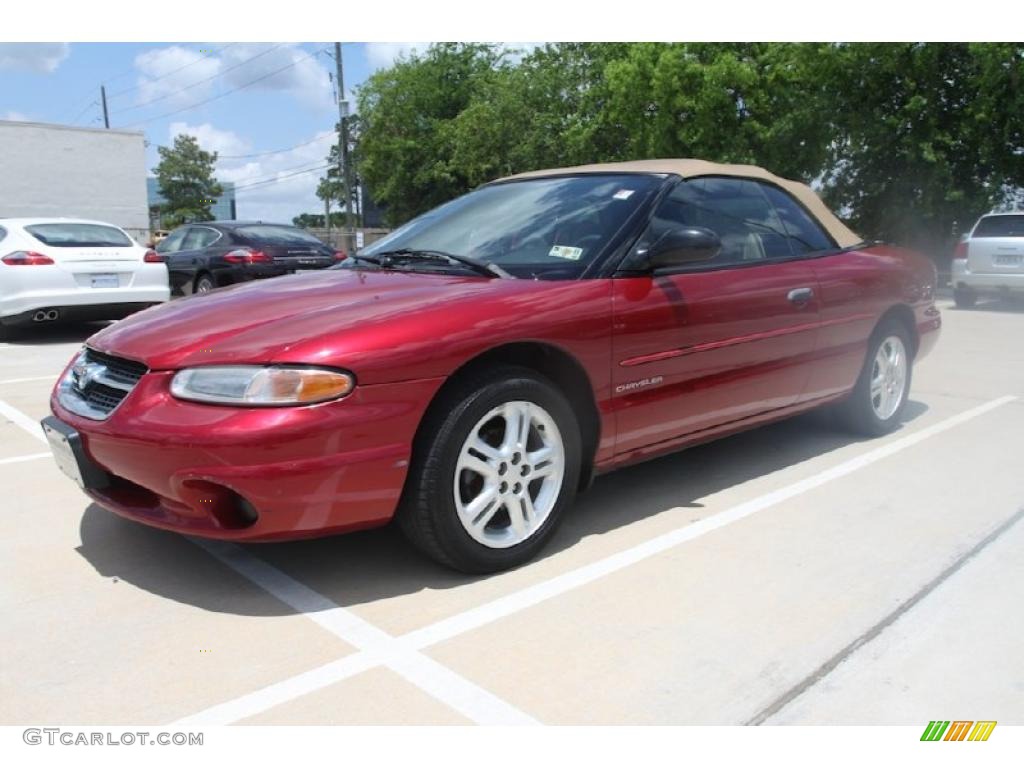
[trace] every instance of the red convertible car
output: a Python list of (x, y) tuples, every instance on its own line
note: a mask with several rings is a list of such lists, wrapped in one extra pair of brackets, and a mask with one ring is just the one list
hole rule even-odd
[(498, 180), (421, 216), (334, 268), (214, 291), (141, 312), (92, 336), (58, 382), (44, 426), (59, 465), (101, 506), (138, 522), (195, 535), (241, 541), (267, 541), (329, 534), (397, 522), (416, 546), (439, 562), (471, 573), (514, 567), (537, 554), (576, 496), (595, 474), (831, 403), (853, 429), (878, 436), (897, 427), (907, 401), (913, 363), (933, 347), (941, 321), (933, 300), (936, 273), (929, 259), (900, 248), (864, 242), (835, 217), (807, 186), (778, 178), (762, 169), (689, 160), (653, 160), (541, 171)]

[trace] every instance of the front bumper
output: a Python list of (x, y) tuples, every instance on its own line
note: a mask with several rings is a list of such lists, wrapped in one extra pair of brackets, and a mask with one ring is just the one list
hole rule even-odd
[(432, 379), (358, 387), (345, 399), (307, 407), (237, 408), (178, 401), (169, 394), (170, 371), (149, 372), (105, 421), (88, 420), (65, 409), (54, 395), (50, 404), (55, 417), (79, 431), (87, 457), (109, 475), (105, 487), (85, 490), (101, 506), (123, 516), (156, 527), (213, 538), (253, 541), (267, 541), (309, 537), (384, 524), (393, 516), (405, 480), (414, 435), (424, 410), (444, 379)]

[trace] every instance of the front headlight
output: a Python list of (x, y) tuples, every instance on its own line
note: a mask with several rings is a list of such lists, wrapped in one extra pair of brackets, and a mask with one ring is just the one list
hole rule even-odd
[(176, 374), (171, 383), (171, 394), (181, 399), (229, 405), (302, 405), (323, 402), (341, 397), (351, 392), (355, 384), (354, 377), (349, 373), (324, 368), (306, 367), (232, 365), (228, 366), (208, 366), (183, 369)]

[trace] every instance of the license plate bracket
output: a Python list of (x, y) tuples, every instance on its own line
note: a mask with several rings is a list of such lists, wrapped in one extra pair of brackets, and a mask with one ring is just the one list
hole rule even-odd
[(92, 288), (115, 288), (119, 287), (119, 279), (117, 274), (109, 273), (96, 273), (90, 275), (90, 284)]
[(85, 452), (81, 435), (72, 427), (51, 416), (42, 420), (41, 425), (50, 447), (53, 456), (59, 468), (82, 488), (86, 490), (92, 489), (99, 490), (109, 486), (109, 475), (89, 458)]

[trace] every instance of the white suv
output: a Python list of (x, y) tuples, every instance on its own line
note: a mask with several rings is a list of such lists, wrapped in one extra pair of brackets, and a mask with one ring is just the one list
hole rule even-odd
[(116, 319), (170, 298), (167, 269), (160, 256), (136, 243), (121, 228), (102, 222), (72, 219), (0, 219), (0, 336), (11, 326), (41, 324), (63, 319)]
[(1024, 296), (1024, 212), (986, 214), (980, 218), (970, 233), (957, 245), (952, 263), (952, 280), (955, 302), (958, 307), (972, 307), (979, 295), (1005, 296), (1010, 295)]

